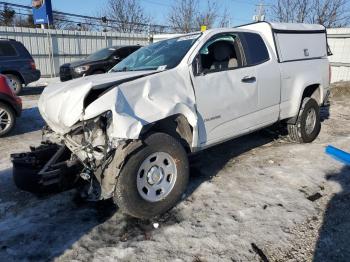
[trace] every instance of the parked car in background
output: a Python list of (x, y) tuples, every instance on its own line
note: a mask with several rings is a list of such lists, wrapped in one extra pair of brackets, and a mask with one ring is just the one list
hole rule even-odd
[(101, 74), (108, 72), (111, 68), (121, 61), (129, 55), (139, 49), (142, 46), (112, 46), (114, 47), (105, 48), (98, 51), (92, 54), (85, 59), (65, 64), (60, 67), (60, 79), (62, 82), (88, 75)]
[(16, 121), (16, 117), (18, 117), (21, 115), (22, 107), (22, 102), (20, 98), (16, 95), (10, 86), (10, 81), (5, 75), (0, 75), (0, 137), (6, 135), (12, 130), (15, 125)]
[(18, 94), (22, 91), (23, 86), (35, 81), (39, 80), (41, 75), (40, 71), (36, 69), (35, 63), (31, 55), (28, 51), (23, 44), (15, 40), (7, 39), (0, 39), (0, 73), (6, 75), (11, 82), (15, 93)]

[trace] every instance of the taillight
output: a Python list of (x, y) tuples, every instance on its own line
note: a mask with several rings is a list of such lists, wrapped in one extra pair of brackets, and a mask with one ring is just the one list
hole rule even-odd
[(32, 70), (36, 70), (36, 66), (34, 61), (31, 61), (30, 64)]
[(329, 66), (329, 85), (331, 83), (332, 75), (332, 69), (330, 64)]
[(0, 87), (2, 92), (5, 93), (10, 96), (15, 97), (16, 97), (15, 93), (12, 87), (13, 84), (10, 81), (6, 76), (2, 75), (0, 75)]

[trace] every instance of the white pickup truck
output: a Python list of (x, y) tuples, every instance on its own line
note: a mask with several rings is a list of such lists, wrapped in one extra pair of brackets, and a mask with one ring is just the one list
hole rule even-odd
[(288, 126), (290, 138), (297, 143), (311, 143), (320, 133), (320, 107), (325, 101), (329, 92), (330, 76), (326, 29), (320, 25), (296, 24), (280, 24), (261, 22), (234, 28), (214, 29), (199, 33), (193, 33), (166, 40), (141, 48), (113, 68), (109, 74), (91, 76), (48, 86), (40, 97), (39, 106), (40, 112), (48, 126), (45, 130), (45, 142), (38, 148), (29, 153), (13, 156), (15, 181), (20, 188), (29, 189), (21, 165), (29, 159), (46, 157), (35, 173), (37, 186), (46, 186), (62, 182), (62, 174), (74, 175), (70, 167), (80, 165), (78, 176), (87, 181), (81, 195), (89, 200), (114, 199), (123, 212), (139, 218), (149, 218), (165, 212), (174, 206), (183, 196), (189, 179), (188, 155), (212, 146), (280, 122)]

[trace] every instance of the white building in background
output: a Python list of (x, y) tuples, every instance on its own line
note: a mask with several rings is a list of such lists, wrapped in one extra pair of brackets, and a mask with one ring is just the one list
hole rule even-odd
[(333, 54), (333, 55), (329, 57), (332, 67), (332, 82), (346, 81), (350, 81), (350, 28), (339, 28), (335, 29), (327, 29), (328, 37), (328, 43)]

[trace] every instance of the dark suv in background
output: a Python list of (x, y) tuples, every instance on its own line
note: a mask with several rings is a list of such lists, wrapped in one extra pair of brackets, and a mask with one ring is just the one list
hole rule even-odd
[(92, 54), (85, 59), (65, 64), (60, 67), (60, 78), (61, 82), (84, 76), (96, 74), (102, 74), (107, 72), (113, 67), (129, 55), (139, 49), (142, 46), (112, 46), (114, 47), (105, 48), (98, 51)]
[(35, 63), (32, 57), (28, 51), (23, 44), (19, 42), (14, 40), (4, 39), (0, 39), (0, 73), (6, 75), (10, 80), (15, 93), (18, 94), (21, 92), (23, 86), (36, 81), (40, 79), (40, 71), (36, 69)]

